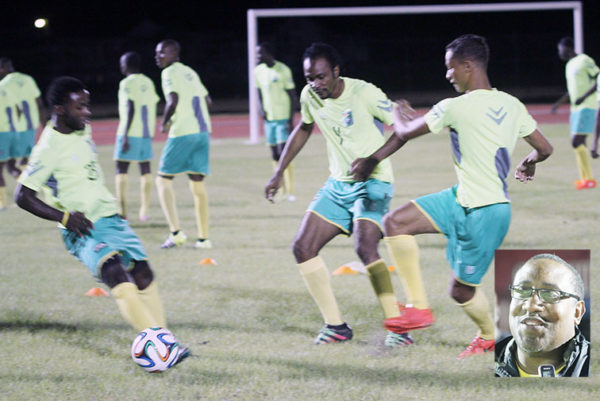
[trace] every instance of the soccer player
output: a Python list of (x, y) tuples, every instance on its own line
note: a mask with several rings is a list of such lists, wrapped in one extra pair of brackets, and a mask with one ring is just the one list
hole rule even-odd
[(33, 77), (15, 70), (12, 60), (4, 56), (0, 60), (0, 85), (2, 85), (9, 91), (13, 93), (16, 103), (15, 126), (16, 132), (15, 142), (13, 146), (13, 153), (7, 164), (7, 169), (14, 177), (18, 177), (21, 172), (16, 165), (16, 159), (21, 158), (19, 165), (23, 166), (27, 164), (29, 156), (34, 145), (37, 127), (45, 125), (46, 115), (40, 91)]
[[(47, 92), (47, 99), (51, 112), (51, 121), (45, 128), (31, 155), (31, 159), (15, 190), (15, 199), (18, 206), (39, 217), (60, 223), (59, 227), (67, 250), (84, 264), (93, 275), (109, 287), (123, 317), (138, 332), (150, 327), (166, 327), (166, 321), (157, 285), (142, 244), (127, 222), (119, 216), (116, 201), (105, 185), (95, 146), (92, 140), (89, 124), (89, 93), (81, 81), (71, 77), (59, 77), (52, 82)], [(45, 196), (45, 202), (37, 196), (45, 194), (47, 188), (52, 188), (52, 195)], [(189, 353), (186, 349), (178, 358), (183, 359)]]
[(127, 52), (120, 57), (120, 67), (122, 74), (126, 76), (119, 84), (118, 98), (119, 106), (119, 124), (117, 132), (114, 154), (116, 162), (116, 194), (120, 210), (120, 215), (126, 218), (127, 214), (128, 167), (131, 161), (139, 162), (140, 176), (141, 203), (138, 216), (141, 221), (147, 221), (149, 205), (152, 193), (152, 178), (150, 168), (150, 163), (153, 157), (152, 142), (155, 133), (156, 119), (156, 104), (159, 100), (153, 81), (141, 72), (141, 56), (135, 52)]
[(9, 91), (2, 85), (0, 85), (0, 211), (5, 210), (7, 206), (6, 182), (5, 181), (3, 172), (4, 166), (11, 158), (11, 149), (16, 139), (16, 132), (15, 125), (16, 111), (15, 109), (16, 101), (11, 91)]
[(208, 92), (195, 71), (180, 62), (180, 45), (176, 40), (166, 39), (156, 45), (155, 58), (158, 67), (162, 69), (161, 77), (163, 94), (167, 100), (161, 125), (162, 133), (168, 133), (168, 139), (162, 152), (156, 184), (162, 209), (166, 217), (171, 232), (161, 248), (166, 249), (182, 245), (188, 240), (180, 226), (172, 181), (175, 175), (186, 173), (189, 178), (189, 187), (193, 195), (197, 229), (197, 240), (194, 245), (195, 248), (211, 248), (212, 244), (208, 237), (209, 224), (208, 195), (203, 181), (205, 176), (209, 174), (209, 142), (211, 123), (207, 105), (211, 102)]
[(575, 181), (575, 189), (587, 189), (596, 187), (597, 183), (593, 176), (591, 161), (586, 145), (586, 137), (594, 132), (595, 113), (598, 106), (598, 100), (590, 94), (582, 97), (595, 85), (597, 76), (600, 70), (592, 58), (585, 54), (575, 54), (573, 39), (565, 36), (558, 43), (558, 54), (560, 59), (567, 62), (565, 67), (568, 92), (554, 103), (551, 110), (554, 114), (560, 105), (570, 99), (570, 121), (571, 143), (575, 153), (580, 179)]
[[(275, 59), (270, 43), (263, 42), (257, 46), (257, 53), (258, 65), (254, 68), (255, 85), (259, 90), (259, 97), (261, 104), (261, 109), (265, 120), (264, 129), (266, 140), (271, 149), (271, 154), (274, 166), (276, 167), (286, 142), (293, 127), (293, 113), (296, 102), (295, 86), (291, 71), (287, 65)], [(284, 192), (290, 202), (295, 200), (293, 184), (293, 167), (291, 163), (284, 172)]]
[[(382, 91), (372, 84), (361, 80), (340, 76), (340, 56), (332, 46), (322, 43), (313, 43), (303, 54), (303, 69), (307, 84), (303, 89), (300, 97), (302, 121), (296, 126), (287, 142), (273, 176), (265, 187), (265, 196), (271, 202), (281, 184), (285, 170), (307, 142), (316, 123), (326, 139), (328, 149), (330, 176), (309, 206), (293, 244), (293, 252), (300, 272), (309, 291), (321, 312), (325, 324), (315, 340), (316, 344), (334, 343), (350, 340), (353, 336), (353, 330), (343, 319), (331, 287), (327, 266), (319, 254), (320, 250), (338, 234), (355, 235), (354, 248), (365, 267), (386, 318), (396, 317), (400, 314), (387, 265), (378, 253), (378, 244), (382, 234), (382, 217), (389, 209), (389, 203), (393, 195), (393, 175), (390, 160), (384, 160), (375, 170), (371, 178), (364, 182), (356, 182), (349, 173), (350, 163), (356, 158), (368, 155), (384, 143), (383, 124), (393, 124), (392, 103)], [(385, 344), (389, 346), (407, 345), (413, 342), (409, 334), (388, 332)]]
[(552, 146), (537, 128), (536, 123), (519, 100), (492, 87), (487, 74), (489, 51), (485, 38), (470, 34), (459, 37), (446, 46), (445, 61), (447, 70), (446, 77), (461, 96), (442, 100), (422, 117), (407, 119), (411, 109), (406, 102), (400, 102), (394, 112), (395, 143), (392, 139), (370, 156), (353, 162), (351, 172), (357, 181), (372, 177), (372, 170), (408, 141), (431, 132), (437, 134), (449, 130), (458, 185), (440, 192), (420, 197), (401, 206), (385, 216), (384, 221), (386, 246), (405, 287), (408, 300), (400, 316), (387, 319), (384, 323), (388, 329), (400, 333), (430, 326), (435, 320), (428, 303), (420, 272), (418, 245), (414, 236), (425, 233), (443, 233), (448, 239), (446, 254), (453, 271), (450, 295), (478, 327), (479, 331), (472, 342), (458, 358), (494, 349), (494, 323), (488, 311), (488, 301), (479, 287), (482, 278), (508, 230), (511, 217), (511, 208), (506, 181), (510, 167), (510, 157), (519, 136), (534, 148), (517, 166), (515, 177), (523, 182), (533, 179), (536, 163), (543, 161), (552, 153)]

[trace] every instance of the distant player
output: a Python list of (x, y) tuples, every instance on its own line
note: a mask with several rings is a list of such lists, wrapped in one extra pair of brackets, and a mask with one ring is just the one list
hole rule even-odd
[[(393, 124), (392, 103), (382, 91), (374, 85), (361, 80), (340, 76), (340, 59), (336, 50), (328, 44), (316, 43), (306, 49), (302, 58), (304, 74), (307, 84), (303, 89), (300, 97), (302, 120), (293, 131), (284, 149), (274, 174), (265, 187), (266, 198), (271, 201), (282, 184), (283, 173), (308, 140), (316, 123), (327, 141), (330, 176), (309, 206), (293, 244), (293, 252), (300, 272), (310, 293), (320, 310), (325, 324), (315, 340), (316, 344), (334, 343), (350, 340), (353, 336), (352, 328), (343, 320), (330, 284), (329, 271), (319, 253), (323, 247), (339, 234), (355, 236), (355, 250), (365, 267), (386, 319), (396, 317), (400, 314), (387, 265), (378, 252), (379, 241), (382, 236), (382, 217), (389, 209), (389, 203), (393, 195), (393, 175), (390, 160), (384, 160), (374, 171), (372, 177), (365, 182), (356, 182), (349, 173), (350, 163), (356, 158), (368, 155), (384, 143), (383, 124)], [(385, 341), (387, 346), (399, 346), (411, 344), (413, 339), (407, 334), (389, 332)]]
[[(271, 154), (275, 168), (276, 167), (289, 135), (293, 127), (293, 117), (296, 98), (295, 86), (291, 71), (288, 66), (274, 58), (272, 47), (269, 43), (263, 42), (257, 46), (257, 53), (258, 65), (254, 68), (255, 85), (258, 89), (262, 112), (265, 120), (264, 129), (266, 140), (271, 149)], [(291, 163), (284, 172), (284, 192), (288, 200), (295, 201), (293, 183), (293, 167)]]
[(27, 164), (28, 158), (35, 143), (35, 139), (37, 128), (45, 124), (46, 119), (46, 115), (40, 91), (33, 77), (15, 70), (12, 60), (3, 56), (0, 60), (0, 85), (3, 85), (9, 91), (13, 93), (16, 103), (14, 120), (17, 133), (16, 135), (11, 157), (7, 164), (7, 169), (13, 176), (18, 177), (21, 171), (16, 165), (16, 159), (21, 159), (19, 165), (23, 166)]
[[(48, 104), (52, 111), (51, 121), (45, 128), (31, 155), (31, 159), (15, 190), (15, 199), (18, 206), (41, 218), (58, 222), (63, 239), (67, 250), (84, 264), (94, 276), (109, 287), (123, 317), (138, 332), (150, 327), (166, 327), (166, 321), (157, 285), (142, 244), (127, 222), (117, 214), (118, 208), (114, 197), (105, 186), (96, 148), (92, 140), (89, 123), (89, 94), (81, 81), (71, 77), (59, 77), (52, 82), (47, 93)], [(39, 198), (48, 186), (53, 190), (53, 196), (47, 197), (45, 202)], [(179, 355), (180, 361), (190, 353), (186, 350)]]
[(152, 178), (150, 168), (150, 163), (153, 158), (152, 139), (155, 133), (156, 119), (156, 104), (159, 100), (153, 81), (141, 72), (141, 56), (135, 52), (127, 52), (120, 57), (120, 67), (122, 74), (126, 76), (120, 83), (118, 92), (119, 110), (119, 121), (114, 152), (114, 158), (116, 162), (116, 193), (121, 216), (127, 217), (127, 210), (128, 170), (130, 162), (135, 161), (139, 162), (140, 176), (141, 203), (138, 216), (141, 221), (147, 221), (149, 205), (152, 193)]
[(434, 321), (421, 278), (418, 246), (414, 235), (428, 233), (443, 233), (448, 239), (446, 254), (453, 271), (450, 295), (479, 328), (479, 332), (459, 358), (494, 350), (494, 323), (489, 312), (488, 302), (479, 285), (494, 256), (494, 252), (501, 244), (509, 228), (511, 211), (506, 182), (511, 164), (510, 156), (518, 138), (522, 138), (535, 149), (521, 161), (516, 169), (515, 177), (523, 182), (533, 179), (536, 163), (543, 161), (552, 153), (552, 146), (538, 129), (536, 123), (519, 100), (491, 86), (487, 75), (489, 51), (485, 38), (475, 35), (463, 35), (446, 46), (445, 61), (447, 70), (446, 77), (461, 96), (442, 100), (422, 117), (412, 119), (404, 117), (412, 111), (406, 102), (400, 102), (394, 113), (395, 136), (370, 156), (353, 162), (351, 171), (356, 180), (364, 180), (372, 176), (372, 170), (408, 141), (431, 132), (437, 134), (449, 130), (458, 185), (435, 194), (426, 195), (405, 204), (385, 216), (385, 243), (405, 286), (408, 301), (400, 316), (387, 319), (384, 323), (388, 329), (400, 333), (430, 326)]
[(11, 92), (6, 89), (3, 85), (0, 85), (0, 211), (5, 210), (8, 203), (6, 191), (6, 184), (3, 173), (4, 167), (11, 158), (11, 149), (16, 141), (17, 132), (15, 127), (16, 111), (16, 100)]
[[(597, 183), (593, 176), (591, 161), (586, 145), (586, 137), (594, 132), (595, 114), (598, 107), (598, 100), (589, 91), (596, 83), (596, 79), (600, 70), (593, 59), (587, 55), (575, 53), (573, 40), (569, 37), (563, 37), (558, 44), (558, 53), (561, 60), (567, 61), (565, 72), (568, 92), (552, 105), (552, 113), (556, 112), (559, 105), (570, 99), (570, 123), (571, 143), (575, 153), (580, 179), (574, 182), (576, 189), (587, 189), (596, 187)], [(586, 92), (591, 94), (582, 97)]]
[(174, 176), (180, 174), (187, 174), (189, 178), (189, 187), (193, 195), (197, 229), (197, 240), (194, 245), (195, 248), (211, 248), (212, 244), (209, 238), (209, 222), (208, 197), (203, 180), (210, 173), (209, 162), (209, 143), (211, 128), (211, 122), (207, 104), (210, 103), (209, 93), (194, 70), (180, 62), (180, 44), (174, 40), (164, 40), (156, 46), (155, 58), (158, 67), (162, 69), (161, 79), (163, 92), (166, 102), (161, 128), (163, 133), (168, 133), (168, 139), (162, 153), (156, 182), (161, 206), (168, 222), (171, 233), (161, 247), (165, 249), (183, 245), (188, 239), (181, 229), (175, 201), (175, 194), (172, 183)]

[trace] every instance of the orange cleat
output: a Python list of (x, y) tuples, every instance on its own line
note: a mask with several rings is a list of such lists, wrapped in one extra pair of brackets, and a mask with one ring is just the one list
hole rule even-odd
[(469, 346), (460, 354), (459, 353), (458, 359), (462, 359), (466, 357), (478, 354), (482, 354), (489, 351), (493, 351), (495, 347), (495, 340), (485, 340), (479, 336), (475, 336), (475, 337)]
[(395, 333), (400, 334), (413, 330), (425, 328), (431, 326), (435, 321), (432, 310), (428, 308), (426, 309), (420, 309), (409, 306), (404, 306), (400, 305), (401, 316), (385, 319), (384, 324), (386, 329)]

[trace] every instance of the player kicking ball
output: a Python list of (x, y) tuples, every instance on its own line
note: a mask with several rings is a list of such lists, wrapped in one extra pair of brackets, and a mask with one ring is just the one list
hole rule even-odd
[[(118, 215), (118, 208), (115, 197), (106, 188), (95, 145), (92, 140), (89, 124), (89, 93), (81, 81), (71, 77), (59, 77), (52, 82), (47, 93), (47, 99), (52, 115), (51, 119), (33, 150), (26, 170), (20, 177), (15, 193), (15, 200), (18, 206), (39, 217), (60, 223), (60, 230), (67, 250), (84, 264), (93, 275), (109, 287), (123, 317), (138, 333), (150, 327), (166, 327), (166, 320), (157, 285), (142, 244), (127, 222)], [(189, 350), (185, 349), (179, 352), (177, 363), (190, 355)], [(45, 201), (39, 199), (38, 194), (44, 197)]]
[(429, 133), (437, 134), (449, 129), (455, 168), (459, 184), (440, 192), (420, 197), (401, 206), (384, 217), (385, 243), (400, 276), (405, 284), (408, 301), (400, 316), (386, 319), (385, 326), (393, 332), (400, 333), (427, 327), (434, 323), (433, 313), (428, 303), (420, 272), (418, 244), (413, 236), (426, 233), (442, 233), (448, 238), (446, 256), (452, 268), (451, 296), (478, 327), (479, 331), (469, 346), (460, 354), (459, 358), (494, 350), (494, 326), (486, 297), (479, 287), (482, 279), (508, 230), (511, 217), (511, 205), (507, 190), (507, 179), (510, 167), (510, 157), (518, 138), (522, 138), (534, 148), (516, 167), (515, 178), (523, 182), (534, 179), (535, 165), (552, 154), (552, 146), (538, 129), (536, 123), (518, 99), (491, 86), (487, 73), (489, 50), (485, 38), (475, 35), (463, 35), (446, 46), (445, 61), (447, 70), (446, 77), (461, 96), (442, 100), (422, 117), (411, 119), (406, 117), (411, 110), (407, 102), (400, 102), (394, 113), (394, 136), (370, 156), (353, 162), (351, 171), (356, 181), (368, 179), (376, 166), (410, 140)]

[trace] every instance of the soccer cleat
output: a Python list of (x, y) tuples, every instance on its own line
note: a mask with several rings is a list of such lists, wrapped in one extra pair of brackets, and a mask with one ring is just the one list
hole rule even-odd
[(193, 247), (197, 249), (208, 249), (212, 248), (212, 243), (210, 240), (206, 239), (202, 240), (197, 240), (194, 245)]
[(575, 181), (575, 188), (578, 190), (596, 188), (597, 184), (596, 180), (592, 179), (586, 179), (584, 180), (579, 180)]
[(180, 348), (177, 358), (171, 366), (172, 367), (173, 367), (181, 362), (185, 359), (192, 355), (189, 349), (190, 348), (185, 347), (181, 347), (183, 348)]
[(187, 236), (182, 232), (184, 231), (180, 231), (176, 234), (178, 235), (169, 234), (169, 235), (165, 242), (161, 245), (160, 249), (167, 249), (175, 247), (182, 245), (186, 242), (187, 238)]
[(386, 338), (384, 342), (385, 346), (392, 347), (400, 347), (412, 345), (414, 343), (414, 339), (407, 333), (395, 333), (391, 331), (388, 331)]
[(485, 340), (479, 336), (475, 336), (473, 340), (467, 348), (460, 354), (459, 353), (458, 359), (462, 359), (468, 356), (478, 354), (482, 354), (489, 351), (493, 351), (495, 347), (495, 340)]
[(314, 342), (314, 344), (318, 345), (322, 344), (335, 343), (343, 342), (352, 339), (353, 335), (352, 328), (345, 323), (341, 324), (343, 325), (337, 326), (327, 325), (322, 328)]
[(401, 316), (385, 319), (384, 324), (386, 329), (395, 333), (400, 334), (406, 333), (411, 330), (420, 329), (431, 326), (434, 322), (434, 318), (432, 310), (428, 308), (426, 309), (420, 309), (409, 306), (404, 306), (404, 308), (400, 307), (401, 311)]

